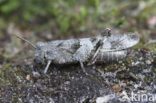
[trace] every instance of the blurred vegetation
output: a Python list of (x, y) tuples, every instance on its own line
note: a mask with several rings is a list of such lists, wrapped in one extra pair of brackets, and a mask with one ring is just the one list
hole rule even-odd
[[(31, 29), (39, 31), (46, 30), (47, 27), (56, 33), (62, 33), (86, 31), (95, 28), (114, 27), (126, 29), (129, 29), (129, 31), (133, 31), (137, 29), (138, 28), (145, 28), (146, 26), (146, 19), (150, 16), (154, 15), (156, 13), (155, 4), (156, 6), (156, 1), (154, 0), (137, 0), (135, 1), (127, 0), (76, 0), (0, 0), (0, 29), (6, 28), (5, 27), (9, 22), (13, 22), (18, 26), (21, 28), (26, 29)], [(136, 26), (136, 24), (138, 25), (140, 26)]]
[[(128, 0), (0, 0), (0, 47), (0, 51), (5, 58), (12, 58), (22, 51), (24, 56), (26, 53), (31, 55), (34, 52), (24, 52), (25, 48), (24, 43), (10, 35), (20, 33), (29, 40), (34, 43), (38, 41), (45, 41), (49, 40), (50, 41), (54, 39), (66, 39), (72, 37), (85, 37), (93, 35), (96, 35), (97, 31), (105, 28), (109, 27), (118, 31), (129, 32), (138, 32), (142, 38), (140, 43), (136, 47), (137, 49), (141, 47), (146, 43), (149, 38), (150, 34), (156, 35), (156, 30), (152, 20), (156, 19), (156, 0), (132, 0), (134, 1)], [(148, 48), (153, 51), (155, 51), (155, 46), (149, 46)], [(22, 47), (24, 49), (18, 49)]]

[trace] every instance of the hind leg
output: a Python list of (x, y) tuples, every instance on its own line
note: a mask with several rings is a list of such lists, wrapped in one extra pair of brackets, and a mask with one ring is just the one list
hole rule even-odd
[(99, 40), (96, 44), (94, 48), (95, 48), (95, 52), (93, 56), (90, 61), (89, 61), (87, 65), (91, 65), (95, 63), (97, 59), (97, 56), (100, 50), (104, 43), (108, 38), (109, 37), (111, 36), (111, 29), (107, 28), (100, 34), (100, 39)]

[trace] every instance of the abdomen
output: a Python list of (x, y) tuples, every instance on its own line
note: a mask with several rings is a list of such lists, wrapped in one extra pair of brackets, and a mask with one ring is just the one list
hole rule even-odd
[(100, 51), (100, 53), (98, 54), (96, 63), (104, 63), (108, 62), (122, 60), (120, 59), (126, 58), (126, 57), (128, 54), (127, 50), (122, 50), (120, 51)]

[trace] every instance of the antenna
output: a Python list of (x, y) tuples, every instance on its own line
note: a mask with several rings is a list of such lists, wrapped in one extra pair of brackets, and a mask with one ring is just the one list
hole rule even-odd
[(22, 40), (30, 45), (34, 48), (36, 48), (36, 46), (29, 41), (20, 36), (16, 34), (15, 35), (16, 37)]

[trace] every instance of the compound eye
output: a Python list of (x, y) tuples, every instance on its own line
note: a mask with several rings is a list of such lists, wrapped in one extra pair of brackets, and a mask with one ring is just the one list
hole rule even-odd
[(101, 33), (101, 34), (103, 37), (106, 36), (108, 37), (111, 36), (111, 29), (107, 28), (102, 32)]
[(40, 48), (44, 46), (46, 44), (42, 42), (37, 42), (36, 45), (37, 48)]

